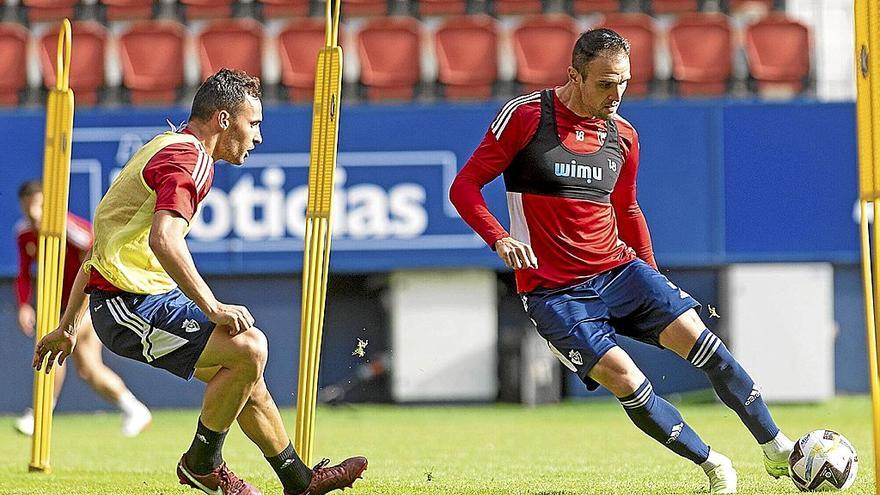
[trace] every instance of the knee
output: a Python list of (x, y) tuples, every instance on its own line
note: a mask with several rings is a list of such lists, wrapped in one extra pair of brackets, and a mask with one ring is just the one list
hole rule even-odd
[(609, 384), (605, 385), (608, 390), (617, 397), (625, 397), (635, 393), (638, 388), (648, 379), (640, 372), (636, 370), (635, 372), (625, 372), (608, 379)]
[(247, 331), (234, 337), (233, 340), (236, 341), (236, 355), (237, 367), (248, 374), (255, 381), (261, 377), (267, 361), (268, 355), (268, 345), (267, 340), (263, 332), (256, 328), (252, 328)]
[(253, 406), (257, 406), (265, 404), (272, 400), (271, 395), (267, 388), (264, 380), (260, 379), (253, 388), (249, 397), (248, 396), (247, 404)]

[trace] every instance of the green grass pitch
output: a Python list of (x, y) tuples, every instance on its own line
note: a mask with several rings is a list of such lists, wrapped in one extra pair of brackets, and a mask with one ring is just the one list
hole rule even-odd
[[(705, 478), (699, 468), (673, 455), (636, 429), (614, 401), (587, 401), (532, 408), (509, 405), (458, 407), (344, 406), (318, 409), (316, 454), (338, 460), (349, 453), (369, 456), (371, 466), (353, 494), (411, 495), (426, 494), (517, 494), (540, 495), (612, 494), (706, 494)], [(192, 439), (197, 411), (157, 411), (152, 428), (134, 440), (120, 437), (118, 414), (79, 415), (57, 414), (51, 455), (53, 474), (27, 473), (30, 441), (12, 431), (12, 416), (0, 416), (0, 495), (200, 494), (177, 483), (173, 467)], [(679, 404), (685, 417), (710, 445), (732, 458), (739, 474), (741, 494), (775, 494), (798, 493), (788, 479), (774, 480), (764, 473), (759, 449), (734, 414), (719, 404)], [(860, 452), (860, 469), (856, 484), (848, 494), (874, 494), (873, 458), (869, 399), (865, 397), (842, 397), (821, 405), (773, 406), (777, 420), (791, 437), (818, 428), (833, 428), (848, 437)], [(281, 494), (280, 486), (266, 462), (235, 425), (226, 442), (225, 457), (234, 470), (269, 494)], [(291, 410), (283, 411), (289, 430), (294, 416)]]

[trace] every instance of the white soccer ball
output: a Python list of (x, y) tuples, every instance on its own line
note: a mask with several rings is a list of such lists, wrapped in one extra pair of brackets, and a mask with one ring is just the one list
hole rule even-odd
[(816, 430), (805, 435), (796, 442), (789, 458), (789, 471), (793, 482), (800, 491), (812, 492), (817, 491), (840, 491), (849, 488), (855, 480), (858, 467), (858, 455), (851, 443), (844, 437), (835, 431), (827, 430)]

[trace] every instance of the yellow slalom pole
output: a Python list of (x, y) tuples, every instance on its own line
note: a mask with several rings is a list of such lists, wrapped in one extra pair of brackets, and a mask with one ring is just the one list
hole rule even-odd
[(319, 51), (316, 72), (308, 188), (309, 192), (306, 215), (306, 225), (304, 242), (300, 348), (296, 420), (294, 440), (295, 448), (305, 463), (311, 464), (315, 432), (315, 412), (328, 275), (331, 239), (331, 213), (334, 172), (337, 158), (338, 126), (341, 93), (342, 51), (338, 43), (340, 0), (326, 1), (325, 47)]
[[(856, 44), (855, 48), (857, 95), (857, 114), (860, 206), (860, 230), (863, 278), (865, 299), (866, 336), (872, 404), (872, 426), (874, 442), (874, 464), (875, 480), (880, 480), (880, 370), (878, 366), (877, 313), (876, 308), (880, 301), (880, 245), (880, 179), (880, 137), (876, 136), (880, 128), (880, 50), (880, 8), (874, 0), (855, 0), (855, 24)], [(870, 232), (868, 224), (869, 202), (873, 202), (873, 237)], [(875, 494), (880, 495), (880, 483), (875, 483)]]
[[(56, 68), (56, 87), (48, 94), (44, 156), (43, 185), (44, 202), (42, 219), (39, 228), (37, 290), (37, 321), (36, 342), (58, 326), (61, 306), (63, 268), (66, 249), (66, 231), (74, 103), (74, 93), (69, 87), (69, 74), (72, 43), (71, 23), (65, 18), (59, 31)], [(29, 470), (36, 472), (50, 472), (49, 451), (51, 438), (55, 369), (48, 374), (42, 371), (34, 372), (34, 430)]]

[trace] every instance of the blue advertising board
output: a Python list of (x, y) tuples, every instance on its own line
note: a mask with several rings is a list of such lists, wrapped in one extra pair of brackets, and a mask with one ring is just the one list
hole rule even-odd
[[(858, 258), (856, 233), (850, 212), (857, 193), (853, 104), (798, 103), (777, 105), (723, 101), (628, 102), (622, 112), (639, 130), (641, 146), (639, 199), (648, 220), (659, 262), (664, 265), (703, 266), (733, 261), (824, 260), (855, 262)], [(459, 218), (446, 196), (452, 180), (476, 147), (500, 104), (496, 102), (475, 104), (420, 104), (393, 106), (352, 106), (343, 108), (334, 204), (332, 269), (345, 272), (383, 271), (401, 268), (482, 266), (500, 269), (499, 261)], [(190, 232), (190, 246), (202, 271), (213, 274), (288, 273), (301, 268), (311, 112), (309, 107), (278, 106), (264, 110), (263, 141), (242, 169), (219, 163), (213, 188)], [(74, 128), (70, 209), (88, 218), (116, 173), (139, 146), (188, 115), (184, 109), (77, 109)], [(11, 233), (18, 216), (15, 195), (17, 184), (41, 174), (44, 113), (33, 110), (0, 112), (0, 135), (4, 176), (0, 189), (0, 232)], [(489, 206), (503, 224), (508, 222), (503, 186), (498, 179), (483, 190)], [(0, 275), (14, 275), (17, 261), (11, 256), (0, 258)]]

